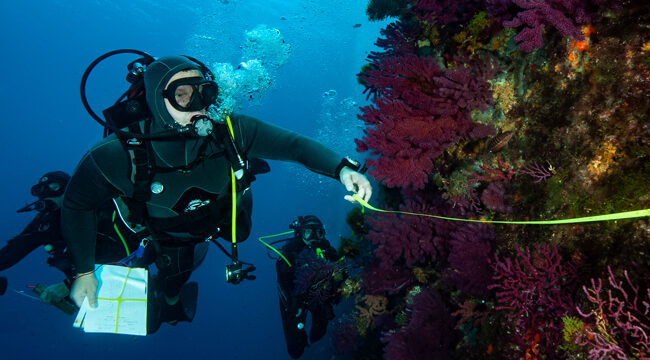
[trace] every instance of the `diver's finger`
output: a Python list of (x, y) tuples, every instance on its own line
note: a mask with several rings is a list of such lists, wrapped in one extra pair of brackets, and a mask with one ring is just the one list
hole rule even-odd
[(367, 202), (369, 202), (371, 197), (372, 197), (372, 187), (368, 184), (367, 190), (365, 194), (366, 196), (367, 197), (363, 199)]
[(358, 190), (359, 189), (356, 194), (360, 197), (360, 198), (365, 200), (365, 196), (366, 190), (364, 186), (358, 186)]
[(89, 306), (90, 304), (91, 308), (95, 308), (97, 307), (97, 303), (95, 291), (89, 291), (87, 295)]
[(347, 191), (354, 191), (354, 183), (351, 177), (352, 176), (346, 176), (345, 179), (344, 184), (346, 188)]
[(83, 299), (85, 298), (85, 295), (77, 291), (78, 292), (73, 291), (70, 297), (78, 307), (81, 307), (83, 303)]
[(46, 291), (48, 290), (46, 289), (39, 296), (42, 302), (46, 304), (51, 304), (51, 296), (50, 292)]
[(357, 201), (350, 195), (346, 195), (345, 194), (344, 199), (352, 203), (357, 203)]

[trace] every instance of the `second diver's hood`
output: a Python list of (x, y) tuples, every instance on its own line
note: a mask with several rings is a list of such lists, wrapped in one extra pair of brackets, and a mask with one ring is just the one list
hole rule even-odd
[[(163, 95), (163, 90), (173, 75), (183, 70), (196, 70), (201, 72), (198, 64), (183, 56), (168, 56), (159, 58), (148, 66), (144, 76), (144, 81), (146, 93), (146, 100), (153, 116), (150, 132), (154, 134), (170, 130), (176, 127), (176, 123), (167, 110)], [(169, 167), (179, 167), (188, 166), (199, 156), (200, 148), (204, 141), (209, 141), (205, 138), (194, 138), (179, 134), (178, 136), (152, 141), (152, 147), (158, 161), (158, 166)]]

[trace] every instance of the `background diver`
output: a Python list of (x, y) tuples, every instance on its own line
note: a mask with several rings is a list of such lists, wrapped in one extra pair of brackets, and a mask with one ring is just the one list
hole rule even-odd
[[(78, 272), (70, 296), (78, 306), (87, 298), (90, 306), (96, 306), (97, 280), (94, 275), (95, 253), (96, 212), (105, 201), (115, 198), (140, 237), (152, 240), (146, 251), (153, 253), (158, 273), (157, 297), (161, 297), (164, 313), (177, 314), (176, 319), (185, 319), (188, 310), (181, 295), (183, 286), (197, 264), (194, 257), (195, 246), (220, 237), (233, 243), (232, 263), (228, 268), (233, 284), (248, 276), (236, 256), (236, 243), (245, 240), (250, 232), (252, 205), (250, 183), (254, 178), (251, 173), (248, 159), (256, 158), (298, 162), (312, 171), (340, 180), (348, 191), (354, 191), (367, 201), (373, 191), (366, 177), (357, 171), (358, 165), (309, 138), (244, 115), (218, 113), (217, 95), (218, 89), (211, 72), (198, 60), (183, 56), (166, 56), (153, 61), (151, 57), (142, 58), (144, 65), (135, 77), (142, 72), (145, 103), (143, 120), (129, 124), (129, 134), (118, 131), (93, 146), (81, 160), (67, 188), (63, 202), (62, 223), (64, 237), (71, 251)], [(233, 198), (236, 202), (235, 225), (231, 222)], [(175, 319), (158, 317), (163, 321), (171, 321)], [(350, 195), (346, 195), (346, 200), (353, 201)]]
[[(304, 348), (319, 340), (325, 335), (328, 322), (334, 318), (333, 303), (339, 301), (338, 285), (343, 280), (343, 265), (336, 263), (338, 259), (336, 251), (325, 237), (325, 230), (323, 224), (316, 216), (309, 215), (304, 217), (300, 217), (289, 226), (294, 229), (294, 236), (282, 249), (282, 253), (286, 259), (279, 258), (276, 263), (276, 267), (282, 324), (288, 352), (293, 359), (298, 358), (303, 354)], [(311, 328), (309, 332), (309, 340), (305, 329), (306, 319), (308, 310), (312, 315)]]
[[(31, 187), (31, 193), (37, 200), (16, 211), (20, 213), (32, 211), (37, 211), (35, 216), (22, 232), (9, 240), (5, 246), (0, 249), (0, 271), (5, 270), (14, 266), (34, 250), (42, 245), (48, 254), (47, 264), (63, 272), (65, 276), (65, 280), (43, 288), (39, 285), (35, 288), (42, 301), (48, 304), (54, 305), (65, 312), (71, 314), (75, 311), (74, 305), (67, 299), (71, 283), (76, 272), (61, 233), (60, 218), (64, 191), (70, 178), (68, 174), (62, 171), (55, 171), (47, 173), (40, 177), (39, 182)], [(126, 242), (121, 241), (120, 227), (122, 232), (128, 231), (122, 222), (116, 221), (115, 210), (111, 201), (102, 206), (98, 212), (97, 253), (97, 261), (102, 262), (113, 262), (125, 257)], [(7, 281), (3, 276), (0, 280), (1, 288), (6, 289)], [(138, 245), (131, 244), (132, 249)]]

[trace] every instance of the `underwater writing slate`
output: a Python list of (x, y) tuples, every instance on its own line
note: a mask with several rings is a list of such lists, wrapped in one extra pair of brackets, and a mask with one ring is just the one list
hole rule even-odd
[(146, 336), (147, 310), (147, 296), (148, 274), (147, 270), (143, 268), (133, 268), (111, 265), (96, 265), (95, 274), (98, 280), (97, 308), (91, 308), (85, 298), (73, 325), (82, 328), (85, 332), (125, 334)]

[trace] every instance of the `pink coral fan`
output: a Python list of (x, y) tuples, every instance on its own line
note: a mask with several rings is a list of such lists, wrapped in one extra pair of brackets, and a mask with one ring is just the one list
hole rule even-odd
[(498, 303), (497, 310), (504, 310), (514, 329), (509, 339), (510, 343), (514, 345), (512, 355), (516, 358), (521, 355), (516, 349), (524, 349), (520, 346), (524, 344), (532, 337), (540, 337), (540, 344), (547, 349), (557, 349), (562, 342), (562, 317), (575, 311), (572, 295), (576, 286), (576, 266), (571, 262), (563, 264), (556, 247), (550, 247), (545, 244), (539, 245), (535, 244), (532, 251), (529, 247), (521, 250), (518, 246), (514, 258), (504, 257), (503, 261), (496, 255), (491, 267), (495, 270), (494, 284), (487, 287), (495, 290)]
[(599, 8), (620, 9), (620, 2), (616, 0), (497, 0), (487, 0), (487, 6), (492, 16), (503, 19), (507, 17), (506, 12), (517, 12), (512, 19), (503, 21), (503, 26), (515, 28), (524, 27), (515, 38), (521, 50), (528, 52), (532, 51), (543, 46), (543, 32), (546, 26), (550, 25), (556, 29), (564, 36), (582, 40), (583, 38), (578, 26), (600, 20)]
[(463, 138), (470, 138), (477, 134), (486, 134), (490, 131), (476, 130), (486, 126), (472, 122), (469, 112), (476, 109), (485, 110), (493, 103), (488, 79), (492, 78), (498, 69), (495, 61), (489, 58), (483, 62), (475, 60), (458, 64), (454, 70), (443, 69), (431, 58), (408, 55), (388, 57), (374, 60), (370, 69), (363, 72), (360, 76), (364, 84), (378, 95), (373, 101), (374, 105), (366, 106), (361, 109), (362, 113), (359, 117), (367, 126), (362, 140), (356, 140), (358, 151), (363, 152), (370, 150), (373, 157), (366, 162), (370, 168), (369, 174), (390, 187), (401, 187), (412, 186), (417, 189), (423, 188), (433, 168), (433, 160), (450, 146)]
[(388, 25), (385, 29), (380, 30), (380, 34), (386, 37), (380, 38), (376, 41), (375, 45), (384, 49), (386, 53), (373, 53), (368, 57), (372, 59), (378, 56), (407, 54), (415, 52), (418, 37), (421, 32), (420, 28), (417, 22), (413, 21), (398, 21)]
[(463, 223), (458, 225), (456, 229), (450, 233), (450, 249), (448, 259), (450, 269), (446, 272), (445, 282), (455, 286), (460, 290), (471, 295), (480, 296), (486, 296), (488, 291), (487, 286), (490, 282), (492, 275), (489, 259), (493, 250), (492, 244), (492, 240), (494, 236), (493, 232), (487, 225), (474, 223), (470, 224)]
[[(398, 263), (405, 263), (407, 267), (412, 267), (419, 263), (423, 263), (437, 260), (446, 256), (444, 248), (444, 238), (436, 236), (435, 227), (436, 220), (427, 217), (404, 215), (389, 214), (380, 214), (375, 218), (369, 216), (368, 221), (371, 228), (367, 237), (376, 246), (375, 256), (388, 265), (394, 265)], [(405, 204), (399, 208), (403, 211), (417, 213), (432, 213), (436, 210), (420, 198), (406, 199)]]
[(401, 291), (411, 284), (414, 280), (414, 276), (411, 270), (402, 266), (392, 266), (380, 261), (376, 261), (365, 269), (363, 276), (364, 280), (362, 285), (364, 294), (381, 294), (386, 293), (391, 294), (395, 294)]
[(519, 173), (528, 175), (533, 178), (535, 183), (539, 183), (544, 181), (553, 175), (552, 168), (551, 167), (547, 168), (543, 166), (536, 162), (534, 162), (525, 165), (519, 169)]
[(617, 281), (610, 267), (608, 267), (608, 281), (610, 290), (603, 291), (603, 284), (600, 278), (597, 282), (592, 278), (590, 289), (583, 285), (583, 290), (595, 308), (589, 312), (583, 312), (578, 306), (578, 310), (588, 323), (587, 335), (581, 341), (581, 345), (586, 345), (589, 349), (589, 359), (624, 359), (636, 357), (640, 359), (650, 359), (650, 289), (640, 290), (640, 287), (633, 284), (627, 271), (623, 273), (626, 282)]

